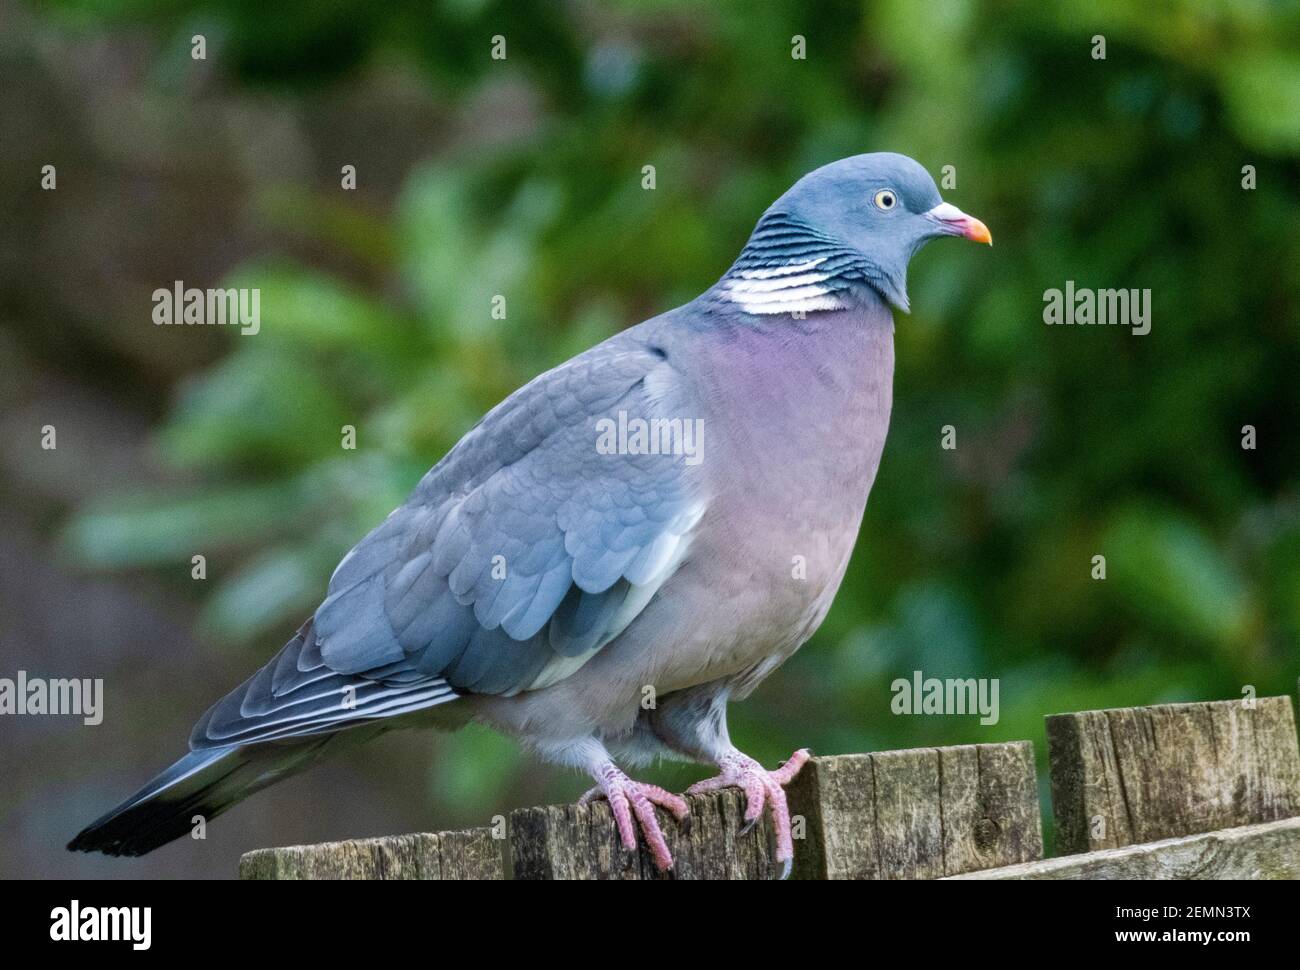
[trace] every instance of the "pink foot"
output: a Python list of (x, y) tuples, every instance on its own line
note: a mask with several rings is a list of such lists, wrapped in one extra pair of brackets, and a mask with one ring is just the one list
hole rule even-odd
[(608, 763), (601, 766), (597, 778), (599, 784), (579, 798), (579, 804), (587, 804), (599, 798), (606, 798), (609, 802), (623, 846), (629, 851), (636, 850), (636, 833), (632, 817), (639, 823), (655, 864), (661, 872), (672, 868), (673, 861), (655, 812), (654, 805), (666, 808), (680, 824), (688, 820), (690, 810), (684, 799), (657, 786), (632, 780), (615, 765)]
[(688, 788), (687, 794), (697, 794), (729, 787), (740, 787), (746, 795), (745, 825), (741, 833), (748, 831), (759, 820), (765, 803), (770, 806), (776, 835), (777, 846), (776, 861), (784, 864), (782, 879), (789, 875), (793, 857), (793, 843), (788, 805), (783, 786), (789, 783), (810, 758), (808, 749), (799, 749), (777, 770), (769, 772), (756, 760), (737, 751), (724, 757), (719, 763), (722, 772), (717, 776), (697, 783)]

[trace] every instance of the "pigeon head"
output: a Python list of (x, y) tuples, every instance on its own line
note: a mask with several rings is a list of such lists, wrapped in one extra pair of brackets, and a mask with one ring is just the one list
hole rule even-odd
[(910, 259), (927, 241), (942, 236), (958, 236), (991, 245), (991, 236), (985, 224), (943, 200), (930, 174), (912, 158), (894, 153), (870, 153), (842, 159), (810, 172), (775, 202), (763, 216), (737, 262), (722, 281), (725, 295), (747, 312), (762, 314), (837, 309), (847, 306), (855, 286), (869, 285), (899, 309), (907, 311), (906, 272)]

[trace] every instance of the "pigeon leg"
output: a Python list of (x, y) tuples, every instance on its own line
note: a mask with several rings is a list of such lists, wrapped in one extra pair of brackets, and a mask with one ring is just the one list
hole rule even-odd
[(806, 749), (797, 750), (781, 767), (773, 771), (766, 770), (759, 762), (732, 747), (718, 758), (719, 775), (688, 787), (687, 794), (697, 794), (729, 787), (740, 787), (746, 794), (745, 826), (742, 831), (748, 831), (758, 820), (765, 805), (769, 806), (774, 824), (777, 846), (776, 861), (783, 864), (783, 879), (789, 874), (793, 857), (793, 843), (789, 810), (783, 786), (789, 783), (809, 759), (811, 753)]
[(591, 773), (599, 784), (580, 798), (579, 804), (586, 804), (598, 798), (605, 798), (609, 802), (623, 846), (629, 851), (636, 850), (636, 833), (633, 816), (639, 824), (656, 866), (661, 871), (672, 869), (673, 861), (655, 812), (656, 805), (666, 809), (673, 815), (679, 824), (686, 821), (689, 815), (689, 809), (684, 799), (657, 786), (632, 780), (610, 760), (593, 766)]

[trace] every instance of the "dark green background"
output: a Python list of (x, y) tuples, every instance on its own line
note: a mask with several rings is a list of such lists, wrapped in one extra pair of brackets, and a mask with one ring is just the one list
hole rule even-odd
[[(125, 864), (61, 852), (73, 832), (182, 752), (189, 725), (209, 703), (272, 654), (319, 599), (333, 565), (490, 406), (529, 378), (619, 329), (692, 298), (724, 272), (763, 209), (802, 173), (845, 154), (890, 149), (957, 172), (946, 198), (989, 223), (995, 248), (936, 243), (912, 263), (912, 315), (898, 318), (894, 425), (848, 578), (822, 631), (731, 718), (738, 744), (771, 764), (802, 744), (824, 753), (1029, 738), (1043, 758), (1042, 715), (1064, 710), (1293, 691), (1300, 629), (1300, 340), (1296, 315), (1300, 276), (1300, 18), (1293, 3), (591, 3), (157, 2), (0, 3), (0, 529), (0, 675), (105, 677), (107, 718), (93, 730), (68, 717), (0, 721), (0, 859), (7, 874), (232, 875), (238, 852), (261, 845), (476, 824), (519, 804), (574, 798), (585, 780), (536, 763), (487, 731), (393, 737), (260, 796), (212, 825), (208, 838)], [(174, 282), (261, 287), (262, 333), (152, 325), (150, 293)], [(1043, 292), (1065, 284), (1152, 289), (1152, 333), (1043, 326)], [(937, 677), (1000, 677), (1002, 718), (891, 716), (889, 682), (918, 669)], [(43, 164), (57, 165), (58, 191), (39, 191)], [(41, 425), (58, 427), (58, 451), (39, 449)], [(701, 772), (666, 768), (657, 775), (680, 786)], [(343, 424), (358, 428), (357, 451), (338, 447)], [(340, 189), (342, 165), (357, 166), (358, 190)], [(207, 556), (208, 580), (190, 579), (192, 555)], [(193, 34), (207, 36), (207, 60), (190, 59)], [(492, 295), (507, 297), (507, 320), (490, 318)], [(957, 427), (957, 450), (938, 447), (946, 424)], [(1107, 556), (1108, 579), (1089, 578), (1096, 554)], [(507, 60), (490, 59), (495, 34), (507, 37)], [(1256, 166), (1258, 188), (1242, 189), (1242, 166)], [(1257, 428), (1258, 448), (1240, 447), (1245, 424)], [(806, 37), (807, 59), (791, 58), (793, 35)], [(656, 166), (657, 189), (640, 188), (646, 164)]]

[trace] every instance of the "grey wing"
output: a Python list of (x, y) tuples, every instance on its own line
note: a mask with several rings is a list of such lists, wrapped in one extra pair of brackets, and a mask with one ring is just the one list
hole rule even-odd
[(509, 694), (545, 687), (570, 675), (625, 629), (682, 561), (707, 503), (698, 466), (681, 453), (607, 453), (596, 444), (623, 412), (624, 420), (693, 420), (670, 359), (633, 331), (626, 332), (534, 380), (490, 412), (419, 484), (409, 499), (346, 555), (331, 579), (327, 596), (313, 617), (268, 666), (213, 707), (194, 729), (192, 747), (211, 747), (331, 731), (444, 703), (464, 693)]

